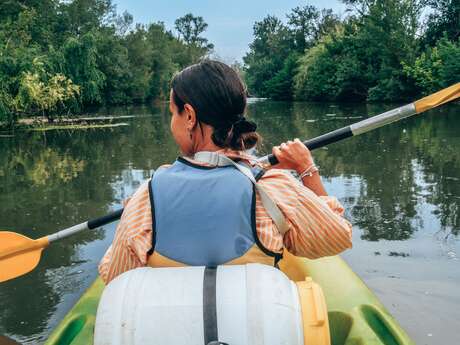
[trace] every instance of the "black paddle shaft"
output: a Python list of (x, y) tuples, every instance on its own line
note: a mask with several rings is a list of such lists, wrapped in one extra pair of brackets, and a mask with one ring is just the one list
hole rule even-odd
[(110, 223), (120, 219), (124, 209), (122, 208), (99, 218), (94, 219), (87, 221), (87, 225), (89, 229), (93, 229)]
[[(351, 126), (347, 126), (330, 132), (314, 138), (303, 142), (303, 143), (309, 150), (313, 150), (341, 140), (350, 137), (354, 135), (350, 127)], [(279, 163), (278, 159), (272, 154), (267, 156), (270, 165), (275, 165)]]

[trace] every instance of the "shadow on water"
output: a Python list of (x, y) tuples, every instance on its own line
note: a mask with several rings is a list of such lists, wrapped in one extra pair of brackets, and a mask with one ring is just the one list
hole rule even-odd
[[(173, 161), (178, 152), (169, 131), (169, 116), (166, 107), (156, 108), (138, 107), (103, 110), (100, 115), (144, 115), (126, 120), (130, 126), (109, 129), (15, 133), (13, 137), (0, 138), (0, 228), (19, 232), (35, 239), (73, 224), (105, 214), (133, 192), (159, 165)], [(347, 208), (347, 216), (362, 230), (360, 237), (364, 241), (393, 240), (407, 240), (413, 238), (428, 220), (435, 218), (441, 226), (434, 232), (441, 238), (457, 238), (460, 230), (460, 127), (459, 106), (451, 105), (424, 115), (423, 119), (410, 119), (315, 151), (314, 155), (331, 194), (338, 195)], [(109, 231), (103, 229), (80, 234), (55, 244), (45, 251), (40, 265), (31, 273), (0, 286), (0, 334), (8, 334), (25, 343), (41, 342), (96, 275), (97, 263), (113, 238), (113, 225)], [(287, 139), (298, 137), (308, 139), (394, 107), (377, 105), (344, 105), (270, 102), (265, 101), (249, 104), (248, 115), (258, 122), (260, 132), (264, 138), (263, 152)]]

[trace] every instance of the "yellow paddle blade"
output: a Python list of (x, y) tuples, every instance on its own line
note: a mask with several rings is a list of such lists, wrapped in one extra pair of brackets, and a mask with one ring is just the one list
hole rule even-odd
[(414, 103), (415, 104), (416, 112), (419, 113), (423, 112), (438, 106), (456, 99), (460, 97), (460, 82), (449, 87), (435, 93), (419, 100)]
[(0, 234), (0, 283), (9, 280), (27, 273), (34, 269), (39, 262), (42, 250), (49, 244), (48, 238), (44, 237), (36, 240), (33, 240), (25, 236), (12, 232), (1, 231)]

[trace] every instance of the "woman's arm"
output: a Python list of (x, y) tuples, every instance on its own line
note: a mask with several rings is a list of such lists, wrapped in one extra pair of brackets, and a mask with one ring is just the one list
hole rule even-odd
[(145, 266), (147, 262), (147, 252), (150, 250), (152, 242), (152, 220), (150, 203), (148, 193), (148, 184), (143, 184), (126, 205), (115, 235), (113, 242), (102, 259), (99, 266), (99, 274), (106, 284), (119, 275), (129, 270), (139, 267)]
[[(288, 232), (280, 239), (286, 249), (295, 255), (313, 259), (321, 257), (335, 255), (347, 249), (352, 247), (352, 226), (343, 216), (343, 208), (335, 197), (327, 196), (318, 196), (312, 191), (304, 186), (290, 174), (282, 170), (274, 169), (269, 171), (258, 181), (280, 208), (289, 226)], [(266, 246), (268, 241), (264, 242), (262, 237), (262, 241)], [(270, 241), (268, 245), (272, 248)]]
[[(273, 181), (279, 180), (272, 188), (268, 188), (282, 210), (290, 225), (290, 230), (285, 234), (283, 241), (286, 249), (296, 255), (313, 259), (325, 256), (335, 255), (351, 247), (352, 226), (343, 216), (343, 208), (336, 198), (328, 196), (325, 191), (318, 172), (314, 172), (311, 176), (306, 176), (302, 178), (303, 186), (286, 173), (282, 175), (273, 171), (268, 175), (274, 177)], [(296, 170), (299, 174), (311, 168), (314, 164), (310, 151), (297, 139), (293, 142), (291, 141), (274, 148), (273, 152), (280, 163), (274, 167)], [(271, 185), (270, 179), (264, 179), (264, 183)], [(292, 194), (294, 196), (286, 197)]]

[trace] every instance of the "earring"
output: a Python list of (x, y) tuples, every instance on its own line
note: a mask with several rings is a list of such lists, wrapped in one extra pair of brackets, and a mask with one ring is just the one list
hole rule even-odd
[(188, 129), (191, 142), (193, 140), (192, 133), (191, 129)]

